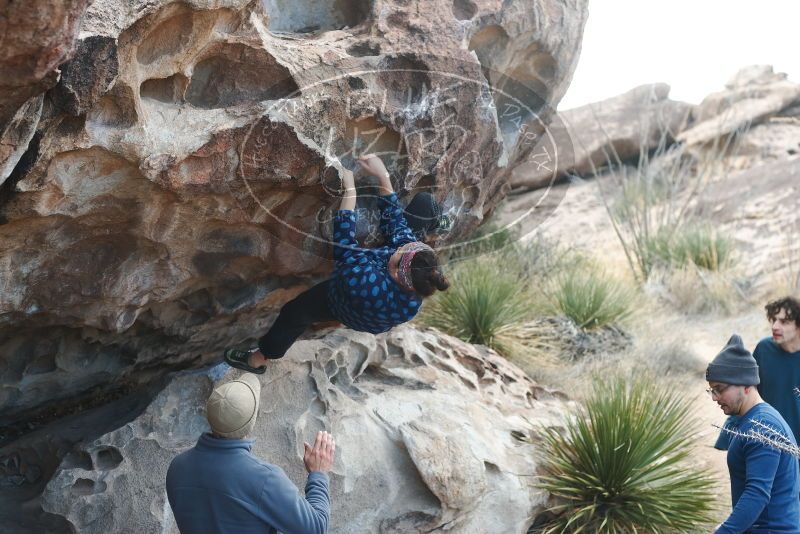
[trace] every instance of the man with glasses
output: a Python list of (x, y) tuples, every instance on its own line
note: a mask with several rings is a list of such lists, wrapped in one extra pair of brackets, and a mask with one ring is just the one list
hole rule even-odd
[[(759, 393), (763, 400), (775, 408), (787, 422), (795, 436), (800, 435), (800, 300), (789, 296), (768, 303), (765, 307), (766, 315), (771, 328), (771, 336), (760, 340), (752, 354), (759, 367)], [(727, 449), (728, 437), (727, 432), (721, 432), (715, 447), (721, 450)], [(735, 419), (730, 418), (725, 427), (735, 424)]]
[(779, 412), (763, 401), (756, 387), (759, 383), (759, 368), (753, 356), (747, 351), (738, 335), (733, 335), (725, 347), (708, 366), (705, 377), (711, 388), (707, 390), (726, 415), (738, 417), (723, 432), (729, 435), (727, 462), (731, 481), (732, 511), (728, 518), (714, 530), (718, 534), (762, 534), (775, 533), (800, 534), (800, 475), (798, 471), (797, 442), (789, 426)]

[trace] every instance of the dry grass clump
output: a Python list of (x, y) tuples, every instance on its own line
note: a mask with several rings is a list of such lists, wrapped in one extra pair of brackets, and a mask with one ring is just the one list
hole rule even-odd
[(707, 271), (690, 264), (685, 266), (668, 270), (660, 270), (653, 275), (647, 285), (648, 291), (655, 294), (668, 303), (676, 310), (684, 314), (692, 315), (715, 314), (729, 315), (737, 311), (747, 301), (739, 281), (733, 270), (717, 271)]

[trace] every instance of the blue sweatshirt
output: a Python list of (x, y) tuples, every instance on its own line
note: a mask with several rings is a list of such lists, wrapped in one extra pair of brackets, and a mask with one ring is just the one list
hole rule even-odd
[(800, 352), (789, 353), (785, 351), (770, 337), (761, 340), (754, 350), (753, 355), (759, 367), (759, 374), (760, 382), (758, 390), (763, 400), (776, 409), (785, 420), (796, 437), (800, 434)]
[[(753, 356), (759, 367), (759, 373), (760, 383), (757, 387), (762, 399), (776, 409), (785, 420), (796, 437), (800, 434), (800, 352), (789, 353), (783, 350), (770, 336), (760, 341), (753, 352)], [(723, 450), (727, 449), (728, 439), (728, 433), (722, 431), (714, 447)], [(736, 424), (735, 416), (726, 421), (725, 427)]]
[(201, 436), (195, 447), (178, 455), (170, 464), (166, 482), (168, 499), (180, 531), (185, 534), (223, 533), (252, 534), (258, 533), (313, 534), (327, 532), (330, 504), (328, 492), (328, 476), (320, 472), (309, 473), (304, 498), (280, 468), (260, 460), (250, 453), (254, 440), (218, 439), (207, 433)]
[(418, 313), (423, 298), (415, 292), (404, 290), (388, 273), (388, 260), (399, 247), (416, 239), (407, 224), (396, 193), (378, 198), (382, 213), (379, 226), (386, 239), (386, 245), (375, 248), (362, 248), (356, 240), (356, 213), (351, 210), (339, 210), (334, 219), (334, 254), (335, 268), (329, 288), (328, 301), (331, 310), (338, 320), (351, 329), (375, 334), (385, 332), (396, 326), (412, 319)]
[[(727, 460), (730, 476), (733, 511), (717, 531), (717, 534), (741, 534), (746, 532), (754, 534), (772, 534), (779, 533), (800, 534), (800, 474), (798, 470), (798, 460), (795, 456), (753, 439), (732, 435), (728, 449)], [(759, 403), (738, 419), (734, 428), (740, 432), (745, 433), (752, 429), (764, 435), (765, 431), (753, 424), (755, 420), (776, 430), (786, 441), (796, 445), (796, 441), (787, 424), (777, 411), (767, 403)]]

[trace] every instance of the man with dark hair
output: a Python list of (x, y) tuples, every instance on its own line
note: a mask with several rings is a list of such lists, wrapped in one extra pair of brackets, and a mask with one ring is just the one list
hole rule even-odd
[(771, 326), (771, 336), (761, 340), (755, 348), (753, 355), (759, 366), (761, 383), (758, 387), (760, 394), (765, 401), (777, 409), (789, 425), (795, 435), (800, 435), (800, 299), (788, 296), (768, 303), (765, 307), (766, 314)]
[(762, 399), (756, 387), (759, 383), (759, 368), (750, 352), (746, 350), (739, 335), (733, 335), (723, 349), (708, 366), (706, 376), (711, 397), (727, 415), (736, 417), (723, 433), (730, 436), (727, 457), (731, 485), (732, 512), (724, 522), (715, 529), (716, 534), (772, 534), (777, 533), (800, 534), (800, 472), (797, 458), (793, 453), (798, 446), (790, 427), (777, 411)]
[[(775, 408), (787, 422), (795, 436), (800, 435), (800, 300), (789, 296), (769, 302), (765, 307), (767, 318), (771, 326), (772, 335), (760, 341), (752, 354), (759, 367), (760, 382), (758, 390), (763, 400)], [(728, 438), (723, 431), (714, 446), (719, 449), (726, 450)], [(736, 422), (729, 419), (726, 427)]]

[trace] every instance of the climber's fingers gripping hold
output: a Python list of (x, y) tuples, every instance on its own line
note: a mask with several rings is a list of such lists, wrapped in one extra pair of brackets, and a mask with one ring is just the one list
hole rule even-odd
[(359, 157), (358, 162), (365, 171), (373, 176), (382, 177), (388, 176), (388, 172), (384, 164), (380, 158), (373, 154), (367, 154)]

